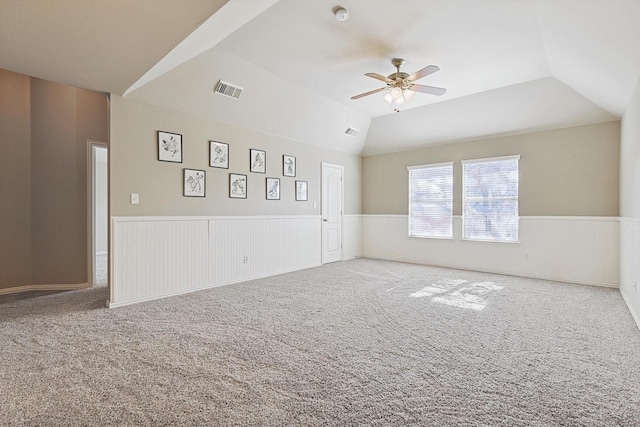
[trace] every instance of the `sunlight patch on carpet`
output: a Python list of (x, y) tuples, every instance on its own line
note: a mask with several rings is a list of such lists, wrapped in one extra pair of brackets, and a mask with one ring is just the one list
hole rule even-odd
[(419, 298), (428, 297), (433, 297), (430, 301), (466, 309), (470, 309), (478, 311), (484, 309), (487, 305), (489, 295), (504, 288), (490, 281), (470, 283), (466, 280), (450, 279), (439, 281), (435, 283), (409, 295), (409, 297)]

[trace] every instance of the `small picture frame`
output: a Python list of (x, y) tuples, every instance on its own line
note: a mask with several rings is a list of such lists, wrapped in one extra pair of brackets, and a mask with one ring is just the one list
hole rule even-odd
[(250, 149), (250, 171), (254, 173), (266, 173), (266, 152), (262, 150), (254, 149)]
[(183, 159), (182, 146), (182, 135), (163, 131), (157, 131), (158, 149), (158, 160), (161, 161), (182, 163)]
[(294, 177), (296, 176), (296, 157), (288, 155), (283, 155), (283, 176)]
[(246, 199), (247, 197), (247, 175), (230, 173), (229, 176), (229, 198)]
[(266, 178), (266, 200), (280, 200), (280, 178)]
[(307, 201), (308, 199), (308, 182), (306, 181), (295, 181), (296, 197), (295, 201)]
[(206, 172), (203, 170), (188, 169), (183, 169), (184, 173), (184, 186), (183, 195), (186, 197), (206, 197)]
[(210, 167), (218, 168), (229, 169), (229, 144), (215, 141), (210, 141)]

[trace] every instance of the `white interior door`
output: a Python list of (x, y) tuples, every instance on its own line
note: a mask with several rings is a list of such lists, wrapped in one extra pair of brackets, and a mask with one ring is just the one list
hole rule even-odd
[(322, 163), (322, 263), (325, 264), (342, 260), (342, 227), (343, 205), (343, 178), (344, 170), (343, 166)]

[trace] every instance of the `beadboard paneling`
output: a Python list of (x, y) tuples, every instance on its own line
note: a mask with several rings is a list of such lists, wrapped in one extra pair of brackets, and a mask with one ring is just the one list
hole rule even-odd
[(640, 329), (640, 224), (640, 219), (626, 218), (620, 218), (620, 291), (637, 325)]
[(222, 285), (320, 265), (320, 216), (279, 216), (275, 217), (113, 217), (112, 222), (112, 241), (113, 255), (111, 276), (112, 282), (109, 306), (114, 307), (180, 294)]
[(462, 218), (454, 217), (454, 239), (432, 239), (410, 238), (407, 231), (408, 217), (404, 215), (362, 215), (362, 242), (363, 256), (368, 257), (497, 273), (614, 287), (619, 286), (619, 222), (617, 217), (520, 217), (519, 243), (482, 242), (462, 240)]

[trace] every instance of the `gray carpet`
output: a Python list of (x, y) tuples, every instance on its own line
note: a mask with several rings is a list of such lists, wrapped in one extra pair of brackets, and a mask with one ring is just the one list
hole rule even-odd
[(104, 309), (107, 287), (24, 298), (0, 298), (0, 358), (0, 425), (324, 425), (633, 426), (640, 425), (640, 334), (617, 290), (372, 260), (361, 259), (112, 310)]

